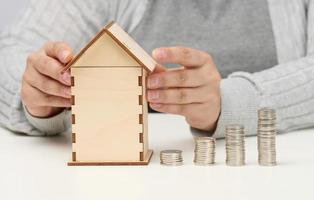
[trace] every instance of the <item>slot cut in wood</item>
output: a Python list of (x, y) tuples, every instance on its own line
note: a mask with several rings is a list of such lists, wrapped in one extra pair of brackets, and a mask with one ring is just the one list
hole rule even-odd
[(143, 105), (143, 96), (141, 95), (139, 95), (139, 105)]
[(71, 105), (75, 105), (75, 96), (73, 95), (71, 95)]
[(75, 115), (73, 113), (71, 119), (72, 117), (72, 124), (75, 124)]
[(76, 143), (76, 134), (74, 133), (72, 133), (72, 143)]
[(142, 86), (142, 76), (138, 76), (138, 86)]
[(71, 76), (71, 86), (74, 86), (74, 78), (75, 77)]
[(139, 133), (139, 142), (142, 143), (143, 143), (144, 139), (143, 141), (143, 133)]
[(72, 161), (76, 161), (76, 152), (72, 152)]
[(143, 115), (141, 114), (139, 114), (139, 124), (143, 124)]
[(140, 152), (140, 161), (143, 161), (144, 159), (144, 153), (142, 152)]

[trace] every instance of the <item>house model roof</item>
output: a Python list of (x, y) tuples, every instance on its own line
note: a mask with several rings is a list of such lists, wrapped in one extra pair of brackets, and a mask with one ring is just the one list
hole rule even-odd
[(118, 24), (114, 22), (111, 22), (107, 25), (99, 32), (97, 34), (79, 53), (79, 54), (72, 59), (66, 66), (64, 70), (61, 72), (63, 73), (73, 66), (84, 54), (95, 42), (105, 34), (109, 35), (123, 50), (137, 62), (149, 72), (153, 71), (157, 63), (156, 62), (141, 46), (122, 29)]

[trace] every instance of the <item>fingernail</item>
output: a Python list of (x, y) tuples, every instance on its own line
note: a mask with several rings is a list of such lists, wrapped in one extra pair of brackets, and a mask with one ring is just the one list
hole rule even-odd
[(153, 50), (152, 54), (154, 55), (152, 56), (158, 60), (162, 60), (166, 58), (166, 54), (165, 50), (161, 49), (156, 49), (154, 50)]
[(67, 97), (71, 97), (71, 89), (69, 88), (65, 88), (64, 91), (65, 96)]
[(159, 84), (159, 78), (157, 77), (150, 77), (149, 76), (148, 81), (147, 85), (148, 83), (148, 88), (154, 89), (152, 88), (157, 88)]
[(148, 91), (148, 101), (150, 101), (155, 100), (159, 98), (159, 91)]
[(71, 85), (71, 77), (69, 73), (67, 72), (63, 73), (61, 76), (61, 80), (66, 84)]
[(65, 106), (67, 107), (71, 107), (72, 105), (71, 101), (67, 101)]
[(65, 62), (70, 55), (70, 52), (66, 50), (64, 50), (60, 52), (59, 55), (59, 59), (63, 62)]
[(162, 107), (162, 104), (156, 103), (150, 103), (150, 106), (153, 108), (158, 108)]

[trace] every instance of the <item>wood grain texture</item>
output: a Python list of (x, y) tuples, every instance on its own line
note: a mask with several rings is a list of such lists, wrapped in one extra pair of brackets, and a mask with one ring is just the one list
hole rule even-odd
[(110, 68), (72, 68), (71, 72), (75, 79), (75, 87), (72, 87), (72, 94), (75, 95), (75, 104), (72, 108), (72, 113), (75, 113), (76, 123), (72, 127), (72, 131), (76, 133), (76, 143), (72, 145), (78, 161), (94, 162), (107, 161), (126, 161), (131, 162), (139, 160), (139, 152), (143, 152), (143, 145), (138, 141), (139, 134), (143, 129), (143, 125), (139, 124), (139, 116), (142, 112), (142, 105), (138, 105), (138, 96), (142, 94), (142, 87), (138, 86), (138, 76), (142, 74), (142, 68), (116, 67)]
[(151, 72), (153, 71), (157, 64), (155, 60), (132, 38), (116, 23), (114, 23), (107, 29), (105, 29), (108, 34), (123, 48), (139, 63), (148, 71)]
[(70, 165), (114, 165), (143, 164), (148, 163), (152, 153), (148, 151), (147, 118), (146, 81), (147, 71), (152, 71), (156, 63), (144, 50), (115, 23), (110, 23), (93, 38), (71, 62), (67, 66), (68, 70), (71, 66), (71, 90), (72, 94), (71, 98), (72, 106), (72, 151), (73, 149), (72, 157), (74, 162), (68, 164)]
[(106, 33), (105, 32), (92, 44), (94, 45), (90, 46), (78, 60), (72, 64), (71, 68), (73, 68), (81, 66), (86, 67), (91, 66), (89, 67), (98, 66), (139, 66), (140, 68), (140, 64), (133, 59), (127, 52)]
[[(111, 61), (112, 58), (108, 59), (104, 58), (100, 55), (104, 54), (105, 57), (109, 54), (116, 56), (119, 54), (112, 53), (103, 47), (108, 47), (108, 46), (105, 42), (110, 42), (111, 40), (115, 41), (115, 44), (113, 43), (109, 45), (109, 49), (117, 45), (122, 49), (124, 53), (128, 55), (123, 58), (132, 57), (131, 61), (135, 62), (144, 68), (149, 72), (153, 71), (157, 64), (155, 60), (132, 38), (116, 23), (112, 21), (98, 32), (95, 37), (90, 40), (81, 50), (65, 67), (60, 73), (64, 73), (72, 67), (84, 65), (89, 65), (102, 66), (98, 63), (104, 62)], [(87, 55), (88, 59), (81, 58)], [(85, 61), (89, 64), (83, 63), (76, 63), (79, 62), (83, 62)], [(91, 62), (90, 61), (94, 62), (93, 64), (87, 62)], [(121, 64), (126, 66), (125, 63)], [(93, 58), (91, 60), (88, 58)], [(109, 40), (108, 35), (110, 38)]]

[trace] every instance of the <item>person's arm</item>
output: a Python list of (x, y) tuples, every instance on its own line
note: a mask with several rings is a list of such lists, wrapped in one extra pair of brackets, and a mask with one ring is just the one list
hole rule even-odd
[[(53, 1), (43, 0), (41, 1), (32, 1), (18, 21), (1, 33), (0, 40), (0, 72), (1, 76), (0, 83), (0, 125), (13, 131), (25, 133), (31, 135), (47, 135), (59, 133), (67, 129), (70, 121), (69, 116), (69, 111), (58, 112), (54, 115), (45, 116), (36, 109), (28, 109), (22, 105), (20, 93), (22, 78), (28, 77), (28, 81), (34, 83), (41, 81), (35, 78), (34, 74), (24, 71), (28, 58), (30, 54), (36, 54), (43, 45), (49, 41), (66, 41), (76, 52), (103, 26), (111, 19), (120, 20), (125, 27), (132, 28), (137, 24), (128, 23), (126, 26), (124, 21), (131, 20), (124, 15), (131, 15), (129, 8), (143, 10), (143, 6), (136, 6), (137, 1), (122, 1), (126, 3), (118, 3), (117, 1), (85, 0), (70, 0), (66, 1), (56, 0)], [(24, 95), (28, 102), (35, 104), (41, 98), (36, 98), (30, 90), (25, 90)], [(42, 64), (37, 69), (45, 69), (50, 69), (51, 63)], [(40, 63), (34, 55), (30, 60), (34, 63)], [(54, 57), (55, 61), (60, 61), (55, 54)], [(40, 87), (36, 89), (37, 93), (41, 88)], [(46, 57), (40, 61), (48, 60)], [(34, 84), (30, 86), (36, 86), (41, 84)], [(136, 18), (139, 22), (140, 15)], [(52, 48), (47, 50), (54, 50)], [(44, 58), (39, 56), (37, 58)], [(42, 91), (45, 93), (49, 91)]]
[[(97, 21), (88, 22), (87, 20), (82, 20), (84, 15), (92, 18), (88, 9), (95, 10), (95, 6), (89, 5), (87, 1), (80, 1), (80, 6), (76, 5), (75, 1), (60, 1), (62, 0), (52, 1), (44, 0), (42, 1), (31, 1), (29, 5), (15, 23), (2, 32), (0, 39), (0, 73), (2, 76), (0, 80), (0, 121), (1, 125), (13, 131), (26, 133), (32, 135), (53, 134), (64, 131), (67, 127), (66, 118), (64, 113), (48, 118), (35, 118), (22, 106), (20, 94), (22, 78), (27, 62), (27, 58), (31, 52), (35, 52), (48, 41), (67, 41), (73, 48), (77, 49), (82, 41), (87, 41), (89, 35), (95, 32), (95, 27), (100, 26), (101, 22)], [(31, 93), (25, 94), (34, 102), (40, 101), (37, 99), (33, 99)], [(37, 81), (31, 74), (30, 79)]]
[[(237, 72), (231, 74), (228, 78), (220, 80), (214, 64), (205, 53), (197, 50), (178, 47), (172, 47), (154, 50), (159, 52), (163, 51), (163, 59), (155, 55), (155, 59), (162, 63), (164, 61), (171, 63), (179, 63), (184, 66), (189, 66), (175, 71), (161, 69), (149, 76), (148, 83), (148, 99), (152, 108), (160, 112), (183, 115), (190, 126), (193, 134), (207, 136), (213, 136), (219, 138), (224, 137), (224, 130), (226, 125), (231, 124), (240, 124), (245, 126), (246, 135), (255, 135), (257, 130), (257, 113), (259, 108), (266, 107), (276, 108), (278, 128), (279, 132), (285, 132), (301, 128), (314, 127), (314, 56), (311, 52), (306, 57), (293, 61), (279, 65), (264, 71), (255, 73)], [(220, 88), (220, 92), (216, 91)]]
[[(257, 130), (257, 110), (263, 107), (271, 107), (277, 110), (277, 120), (279, 133), (303, 128), (314, 127), (314, 13), (314, 9), (313, 0), (310, 0), (308, 7), (308, 37), (307, 54), (302, 58), (286, 63), (280, 64), (269, 69), (256, 73), (236, 72), (232, 74), (227, 78), (220, 80), (213, 60), (203, 52), (193, 49), (179, 47), (159, 49), (155, 50), (158, 54), (154, 55), (155, 59), (161, 63), (177, 63), (186, 67), (177, 72), (161, 70), (151, 75), (148, 80), (148, 99), (152, 108), (157, 111), (175, 114), (183, 115), (191, 127), (192, 133), (220, 138), (224, 136), (224, 130), (226, 125), (231, 124), (240, 124), (245, 126), (246, 135), (255, 135)], [(155, 83), (151, 87), (150, 82)], [(301, 17), (296, 14), (295, 17)], [(163, 56), (156, 56), (159, 54)]]
[[(251, 73), (237, 72), (232, 74), (227, 78), (222, 80), (220, 85), (221, 93), (221, 113), (214, 136), (219, 138), (224, 137), (224, 129), (227, 124), (244, 124), (246, 131), (246, 135), (255, 135), (257, 130), (257, 109), (264, 107), (271, 107), (277, 110), (277, 126), (280, 133), (286, 132), (299, 129), (314, 127), (314, 26), (314, 1), (310, 0), (308, 4), (307, 29), (307, 49), (305, 57), (286, 63), (280, 64), (274, 67), (264, 71), (250, 74)], [(202, 132), (192, 128), (193, 133), (200, 133)]]
[(312, 127), (314, 126), (314, 56), (308, 56), (302, 59), (284, 64), (279, 65), (269, 70), (253, 74), (238, 72), (231, 75), (226, 79), (222, 80), (221, 85), (221, 96), (222, 102), (221, 109), (221, 113), (215, 133), (215, 137), (223, 137), (225, 125), (230, 124), (244, 124), (246, 131), (246, 135), (255, 135), (257, 128), (257, 110), (263, 107), (270, 107), (276, 109), (277, 117), (277, 127), (279, 132), (286, 132), (298, 129)]

